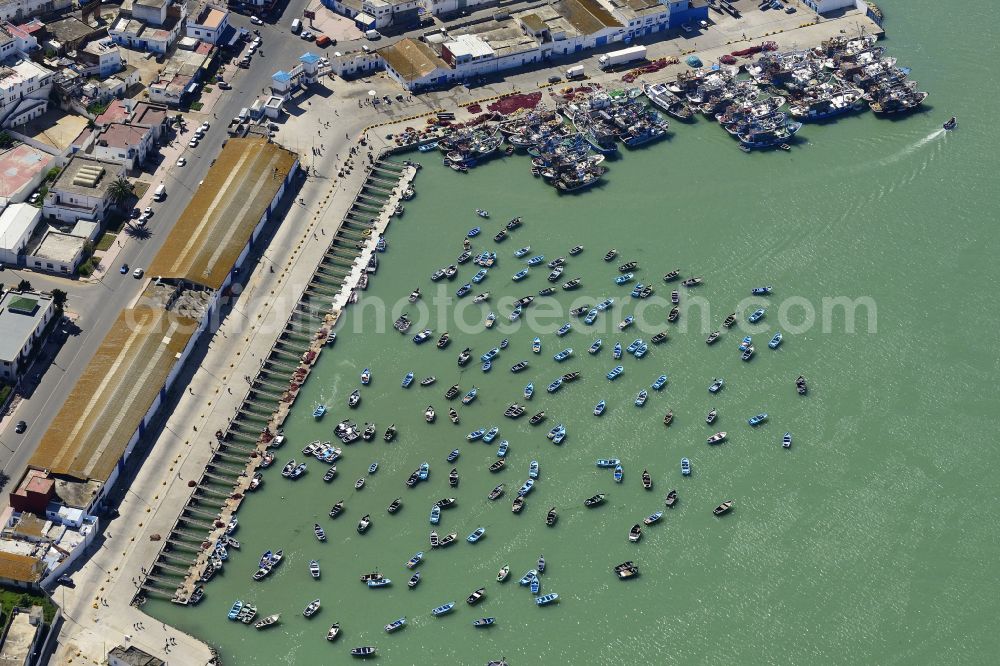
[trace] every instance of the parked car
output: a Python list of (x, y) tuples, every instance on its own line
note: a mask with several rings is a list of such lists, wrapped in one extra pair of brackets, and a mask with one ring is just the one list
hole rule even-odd
[(142, 278), (144, 274), (143, 268), (139, 267), (140, 268), (136, 268), (133, 272), (133, 277), (137, 279)]
[(176, 162), (176, 166), (179, 167), (184, 167), (186, 164), (186, 158), (180, 156)]
[(686, 33), (691, 33), (695, 30), (693, 28), (689, 23), (685, 23), (681, 25), (681, 29)]
[(699, 20), (699, 24), (702, 29), (707, 29), (709, 28), (709, 24), (708, 22), (704, 20)]
[(263, 25), (263, 21), (259, 18), (255, 16), (250, 17), (250, 22), (254, 25), (259, 25), (257, 26)]
[(57, 578), (57, 583), (63, 585), (72, 589), (76, 587), (74, 582), (70, 576), (66, 575), (62, 575)]
[(208, 131), (210, 128), (210, 124), (206, 121), (201, 124), (199, 128), (203, 133)]
[(141, 213), (140, 209), (136, 207), (131, 210), (130, 217), (133, 219), (138, 219)]
[(31, 195), (31, 196), (29, 200), (29, 203), (34, 204), (38, 202), (40, 198), (40, 192), (36, 192)]
[(197, 137), (193, 137), (188, 143), (189, 147), (193, 148), (197, 147), (199, 142)]
[(127, 263), (123, 263), (120, 268), (120, 274), (127, 274), (129, 271), (129, 266)]
[(26, 421), (21, 420), (16, 423), (15, 430), (16, 433), (20, 434), (25, 432), (27, 428)]
[(225, 90), (229, 90), (233, 87), (229, 83), (223, 80), (224, 81), (219, 81), (217, 84), (220, 89)]

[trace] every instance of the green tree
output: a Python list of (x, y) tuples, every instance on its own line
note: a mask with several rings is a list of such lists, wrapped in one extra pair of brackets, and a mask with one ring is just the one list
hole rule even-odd
[(120, 210), (124, 203), (130, 199), (133, 194), (133, 185), (124, 177), (120, 177), (111, 183), (109, 187), (108, 193), (111, 200)]
[(12, 146), (14, 142), (13, 138), (5, 130), (0, 133), (0, 148), (6, 149)]
[(18, 283), (17, 290), (23, 292), (32, 291), (32, 285), (27, 279), (23, 279)]
[(61, 312), (63, 310), (68, 299), (68, 295), (66, 291), (59, 289), (53, 289), (51, 293), (52, 295), (54, 307)]

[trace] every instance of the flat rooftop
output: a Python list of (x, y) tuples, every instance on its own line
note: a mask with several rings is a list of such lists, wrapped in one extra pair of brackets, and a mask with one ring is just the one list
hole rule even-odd
[(0, 153), (0, 197), (8, 198), (19, 191), (42, 171), (47, 169), (49, 165), (53, 160), (53, 156), (39, 149), (27, 144), (21, 144), (11, 149)]
[(45, 233), (42, 240), (32, 254), (34, 256), (66, 264), (73, 262), (80, 254), (87, 239), (83, 237), (50, 230)]
[(448, 65), (442, 61), (430, 47), (419, 41), (409, 38), (405, 38), (387, 47), (378, 50), (377, 52), (389, 65), (395, 71), (403, 78), (409, 81), (421, 78), (433, 72), (436, 68), (449, 69)]
[(148, 274), (183, 280), (215, 289), (221, 287), (259, 222), (297, 160), (297, 155), (263, 138), (234, 138), (229, 140), (147, 270)]
[[(40, 627), (42, 611), (40, 607), (35, 606), (28, 610), (15, 614), (11, 622), (6, 637), (0, 650), (0, 666), (22, 666), (31, 662), (33, 641)], [(34, 615), (36, 624), (32, 624), (32, 615)]]
[(12, 290), (0, 297), (0, 361), (12, 362), (16, 360), (32, 335), (33, 335), (52, 306), (51, 296), (30, 292), (22, 293)]
[(149, 410), (184, 348), (197, 329), (198, 321), (175, 315), (158, 308), (140, 306), (124, 310), (120, 314), (47, 430), (28, 465), (36, 469), (46, 469), (52, 474), (85, 481), (106, 482), (145, 415)]
[[(121, 164), (98, 159), (84, 154), (75, 154), (69, 161), (49, 189), (51, 191), (65, 192), (85, 196), (103, 198), (108, 189), (117, 176), (123, 169)], [(100, 173), (99, 177), (93, 178), (91, 174), (95, 175)]]

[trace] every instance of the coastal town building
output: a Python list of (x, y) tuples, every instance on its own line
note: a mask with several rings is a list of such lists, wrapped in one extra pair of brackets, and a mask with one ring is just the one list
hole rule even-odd
[(82, 48), (77, 50), (76, 57), (77, 70), (81, 75), (91, 77), (107, 78), (123, 70), (126, 64), (119, 48), (110, 38), (90, 41)]
[(0, 215), (0, 263), (13, 266), (19, 264), (20, 258), (24, 253), (41, 217), (41, 210), (35, 206), (25, 203), (16, 203), (7, 206)]
[(423, 0), (423, 6), (426, 13), (435, 16), (441, 16), (470, 10), (482, 6), (499, 4), (497, 0)]
[(121, 646), (117, 646), (110, 651), (107, 656), (107, 666), (166, 666), (166, 662), (157, 657), (151, 655), (137, 647), (131, 645), (127, 647)]
[(0, 5), (0, 20), (9, 21), (22, 21), (33, 16), (60, 11), (68, 8), (73, 4), (72, 0), (1, 0)]
[(186, 98), (197, 93), (198, 84), (210, 66), (213, 58), (217, 52), (215, 47), (207, 43), (200, 43), (193, 51), (177, 49), (166, 62), (154, 81), (147, 88), (149, 100), (156, 103), (174, 107), (180, 106)]
[(132, 5), (131, 16), (121, 14), (107, 31), (114, 42), (133, 49), (146, 51), (165, 55), (180, 37), (187, 14), (187, 6), (184, 2), (175, 3), (170, 0), (135, 0)]
[(0, 299), (0, 380), (13, 384), (20, 378), (33, 354), (42, 342), (46, 327), (54, 315), (55, 309), (51, 295), (37, 292), (9, 290)]
[(45, 624), (43, 610), (40, 606), (32, 606), (28, 608), (13, 607), (10, 621), (0, 649), (0, 666), (33, 666), (37, 664), (38, 650), (42, 637)]
[(26, 201), (44, 179), (48, 170), (56, 161), (62, 159), (54, 154), (55, 150), (45, 150), (26, 143), (22, 143), (5, 150), (0, 149), (0, 172), (3, 176), (0, 180), (0, 206)]
[(53, 72), (32, 60), (22, 53), (16, 51), (0, 64), (0, 126), (7, 128), (18, 127), (43, 114), (48, 109), (49, 97), (52, 87)]
[[(803, 0), (805, 4), (820, 14), (824, 14), (845, 9), (852, 9), (859, 5), (859, 0)], [(863, 10), (864, 7), (857, 7)]]
[(100, 230), (100, 226), (95, 223), (80, 221), (67, 233), (50, 227), (44, 233), (41, 240), (35, 248), (28, 251), (23, 258), (23, 265), (39, 271), (65, 275), (74, 275), (83, 257), (87, 242), (93, 238), (96, 232)]
[(124, 165), (120, 162), (100, 159), (87, 155), (77, 153), (70, 158), (54, 182), (50, 185), (43, 204), (43, 215), (47, 220), (72, 223), (82, 220), (101, 222), (105, 219), (108, 208), (112, 205), (111, 186), (116, 179), (124, 176)]
[(186, 27), (186, 33), (188, 37), (194, 38), (217, 46), (222, 40), (229, 26), (229, 11), (221, 6), (209, 4), (203, 6), (196, 15), (189, 15)]

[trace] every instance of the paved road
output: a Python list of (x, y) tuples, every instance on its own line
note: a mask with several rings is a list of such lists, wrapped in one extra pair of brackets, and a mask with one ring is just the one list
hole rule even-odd
[[(12, 415), (0, 422), (0, 469), (15, 483), (22, 475), (41, 438), (121, 311), (135, 299), (143, 288), (144, 280), (136, 280), (129, 274), (121, 276), (115, 268), (123, 262), (134, 268), (148, 266), (160, 248), (226, 140), (228, 120), (250, 105), (263, 88), (268, 86), (275, 70), (292, 68), (308, 47), (302, 40), (292, 37), (283, 19), (274, 24), (259, 27), (263, 40), (263, 57), (259, 51), (249, 69), (227, 66), (227, 78), (233, 86), (214, 106), (215, 120), (209, 115), (190, 114), (188, 125), (192, 131), (203, 118), (211, 123), (211, 128), (196, 149), (186, 148), (191, 131), (176, 138), (183, 146), (187, 164), (184, 168), (173, 167), (173, 156), (165, 181), (168, 196), (165, 201), (153, 205), (155, 214), (147, 226), (148, 237), (132, 237), (118, 253), (115, 263), (101, 279), (93, 282), (72, 281), (37, 273), (9, 269), (0, 275), (0, 281), (10, 286), (24, 277), (37, 289), (62, 289), (69, 294), (68, 309), (79, 314), (64, 344), (50, 341), (42, 357), (27, 374), (22, 392), (25, 396)], [(288, 16), (300, 16), (307, 0), (290, 0), (283, 13)], [(232, 15), (231, 22), (237, 27), (255, 28), (246, 16)], [(25, 420), (29, 427), (24, 434), (14, 433), (14, 422)], [(7, 505), (7, 494), (0, 492), (0, 509)], [(34, 378), (36, 374), (44, 373), (37, 383)]]

